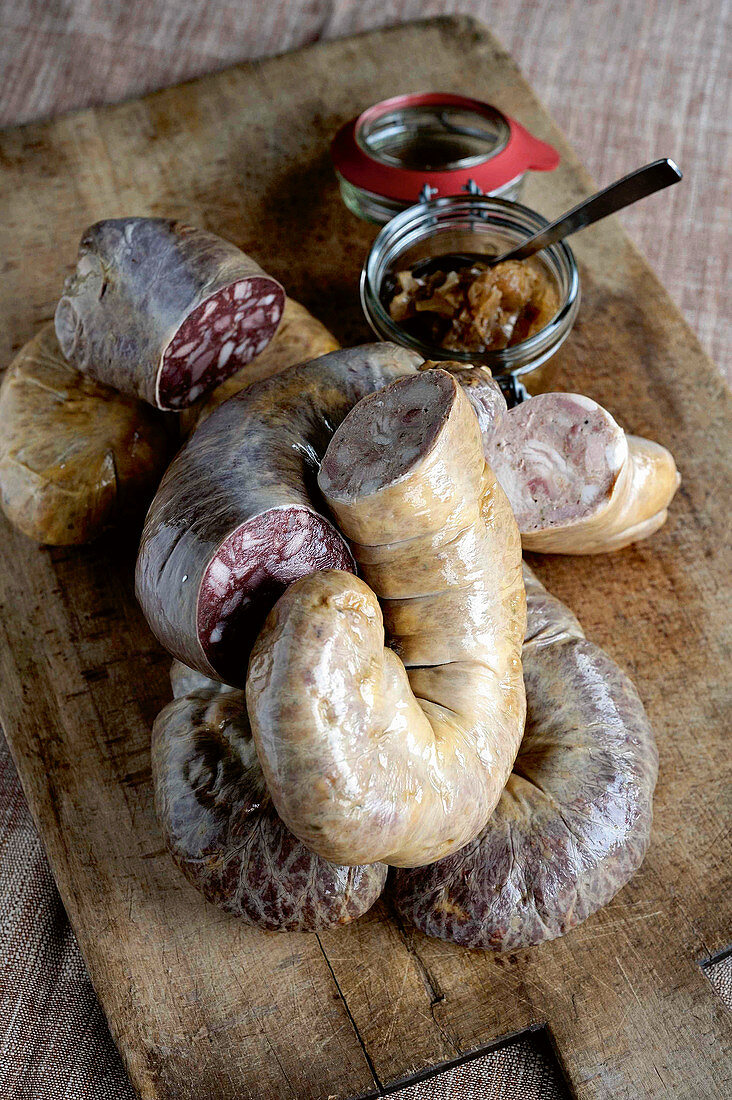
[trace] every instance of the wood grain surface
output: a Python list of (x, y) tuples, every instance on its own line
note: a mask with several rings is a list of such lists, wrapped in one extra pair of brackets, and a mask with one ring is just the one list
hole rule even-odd
[[(359, 923), (320, 935), (268, 934), (247, 928), (210, 906), (181, 878), (163, 849), (152, 806), (148, 750), (151, 721), (169, 697), (168, 660), (150, 636), (133, 597), (134, 530), (85, 550), (41, 550), (2, 523), (0, 715), (63, 899), (116, 1042), (139, 1096), (159, 1100), (375, 1096), (397, 1079), (532, 1024), (547, 1022), (570, 1084), (580, 1098), (727, 1097), (730, 1086), (730, 1017), (699, 965), (730, 942), (730, 851), (723, 825), (728, 776), (726, 666), (729, 656), (729, 396), (714, 368), (637, 252), (610, 219), (576, 240), (584, 298), (576, 329), (541, 382), (547, 388), (573, 388), (603, 402), (627, 428), (670, 446), (684, 478), (667, 526), (649, 542), (608, 557), (535, 559), (540, 578), (575, 610), (589, 635), (633, 675), (657, 733), (661, 762), (652, 846), (642, 870), (610, 905), (562, 940), (507, 957), (459, 949), (401, 927), (384, 899)], [(433, 85), (460, 91), (467, 65), (477, 94), (493, 100), (562, 150), (558, 172), (532, 177), (524, 199), (550, 216), (590, 191), (592, 183), (507, 56), (478, 23), (457, 17), (378, 32), (232, 70), (116, 107), (90, 111), (0, 134), (1, 361), (5, 361), (50, 316), (83, 227), (99, 218), (133, 213), (181, 216), (235, 241), (250, 252), (346, 344), (369, 338), (356, 297), (358, 272), (375, 230), (351, 217), (340, 202), (328, 159), (328, 140), (339, 123), (376, 98), (423, 87), (423, 74), (405, 67), (405, 58), (428, 57)]]

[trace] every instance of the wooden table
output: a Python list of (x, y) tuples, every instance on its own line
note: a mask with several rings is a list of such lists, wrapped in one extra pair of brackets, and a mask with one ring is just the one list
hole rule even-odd
[[(720, 378), (638, 254), (611, 221), (576, 239), (584, 292), (580, 320), (546, 380), (552, 388), (573, 388), (599, 399), (630, 429), (657, 439), (674, 450), (684, 479), (667, 527), (649, 542), (605, 558), (535, 560), (542, 579), (577, 612), (587, 632), (633, 674), (658, 735), (661, 763), (652, 849), (639, 875), (609, 906), (564, 939), (507, 958), (458, 949), (399, 926), (385, 899), (357, 924), (320, 935), (271, 935), (247, 928), (204, 903), (176, 871), (162, 847), (152, 807), (148, 752), (150, 725), (169, 695), (167, 661), (142, 621), (132, 590), (135, 531), (83, 550), (38, 549), (3, 523), (0, 716), (85, 960), (133, 1083), (143, 1098), (346, 1097), (363, 1094), (532, 1024), (547, 1023), (568, 1079), (579, 1097), (721, 1097), (729, 1095), (729, 1016), (698, 965), (728, 945), (729, 851), (721, 828), (727, 765), (724, 666), (727, 648), (729, 399)], [(428, 57), (433, 86), (460, 91), (470, 70), (472, 92), (494, 101), (561, 149), (563, 162), (556, 174), (532, 177), (524, 199), (551, 216), (591, 190), (591, 182), (505, 54), (480, 25), (460, 17), (380, 32), (232, 70), (137, 101), (0, 135), (3, 280), (0, 335), (2, 362), (50, 316), (82, 228), (98, 218), (132, 213), (180, 216), (212, 229), (250, 251), (347, 344), (368, 338), (356, 294), (358, 270), (375, 231), (342, 208), (330, 168), (327, 144), (338, 123), (378, 97), (421, 88), (424, 78), (406, 59)]]

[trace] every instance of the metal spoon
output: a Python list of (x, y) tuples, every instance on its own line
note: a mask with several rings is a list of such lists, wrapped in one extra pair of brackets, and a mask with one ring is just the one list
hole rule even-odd
[[(571, 234), (633, 203), (682, 179), (682, 173), (674, 161), (668, 158), (662, 158), (634, 171), (583, 201), (549, 225), (519, 245), (498, 256), (482, 253), (462, 253), (450, 254), (451, 265), (461, 267), (478, 262), (490, 267), (507, 260), (522, 260), (559, 241)], [(423, 275), (440, 268), (440, 257), (434, 257), (414, 266), (413, 275)]]

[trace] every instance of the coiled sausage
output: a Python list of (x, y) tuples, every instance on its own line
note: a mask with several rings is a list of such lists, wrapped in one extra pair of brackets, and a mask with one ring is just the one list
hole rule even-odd
[(414, 373), (419, 356), (391, 344), (374, 344), (340, 351), (294, 368), (242, 390), (219, 407), (195, 432), (168, 468), (147, 516), (137, 561), (136, 586), (138, 598), (152, 631), (173, 656), (205, 674), (243, 688), (250, 649), (268, 611), (286, 585), (304, 573), (326, 568), (353, 569), (353, 559), (343, 538), (328, 518), (317, 487), (318, 467), (335, 429), (358, 399), (405, 374)]

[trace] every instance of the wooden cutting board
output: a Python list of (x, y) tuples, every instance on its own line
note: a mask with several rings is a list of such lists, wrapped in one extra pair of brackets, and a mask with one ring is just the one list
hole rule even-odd
[[(384, 900), (354, 926), (318, 935), (260, 933), (210, 907), (180, 876), (163, 849), (152, 806), (148, 748), (152, 719), (169, 698), (168, 659), (153, 641), (134, 600), (132, 583), (137, 531), (79, 550), (38, 548), (3, 522), (0, 576), (2, 615), (0, 712), (34, 817), (116, 1043), (140, 1096), (159, 1100), (378, 1096), (389, 1083), (534, 1024), (546, 1023), (567, 1078), (578, 1097), (721, 1097), (729, 1095), (729, 1015), (699, 965), (732, 941), (724, 796), (729, 750), (725, 743), (725, 640), (728, 644), (730, 402), (719, 376), (642, 259), (611, 219), (575, 239), (584, 292), (579, 321), (543, 384), (586, 393), (606, 405), (625, 426), (671, 447), (684, 477), (667, 526), (648, 542), (608, 557), (536, 559), (539, 576), (577, 612), (590, 638), (604, 646), (634, 677), (657, 732), (661, 764), (652, 847), (642, 870), (610, 905), (562, 940), (506, 957), (459, 949), (399, 926)], [(358, 272), (375, 231), (343, 208), (329, 163), (328, 141), (340, 123), (377, 99), (427, 86), (492, 100), (562, 150), (560, 170), (530, 178), (524, 199), (547, 215), (557, 214), (593, 189), (591, 181), (508, 57), (482, 26), (467, 18), (448, 18), (382, 31), (237, 68), (135, 101), (0, 134), (0, 361), (4, 362), (50, 317), (84, 226), (100, 218), (136, 214), (184, 217), (242, 245), (349, 344), (370, 338), (357, 301)], [(639, 162), (664, 150), (638, 149)]]

